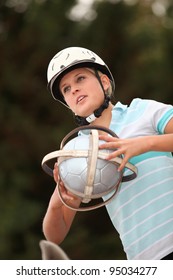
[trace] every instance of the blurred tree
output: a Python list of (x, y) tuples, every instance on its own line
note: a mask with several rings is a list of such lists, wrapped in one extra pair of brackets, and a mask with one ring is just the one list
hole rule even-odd
[[(6, 1), (1, 8), (1, 43), (0, 47), (1, 61), (1, 75), (0, 80), (1, 102), (1, 119), (3, 127), (1, 144), (0, 148), (2, 161), (0, 174), (1, 188), (1, 206), (3, 210), (0, 214), (1, 218), (0, 236), (1, 234), (0, 258), (20, 258), (37, 258), (40, 256), (39, 247), (36, 251), (35, 246), (42, 235), (41, 228), (42, 218), (45, 212), (44, 197), (46, 197), (46, 201), (52, 190), (48, 187), (52, 185), (52, 181), (42, 173), (40, 164), (43, 156), (53, 148), (59, 148), (59, 142), (69, 129), (71, 123), (67, 113), (64, 116), (64, 123), (68, 124), (63, 127), (62, 120), (63, 108), (58, 108), (53, 102), (47, 93), (46, 84), (46, 69), (49, 58), (53, 53), (50, 46), (51, 55), (47, 50), (49, 41), (51, 47), (52, 36), (49, 39), (50, 29), (45, 34), (48, 24), (53, 25), (50, 21), (54, 12), (54, 27), (53, 34), (58, 38), (63, 36), (59, 23), (56, 29), (56, 18), (58, 14), (59, 21), (65, 21), (63, 25), (65, 29), (69, 22), (66, 19), (64, 10), (67, 3), (61, 0), (59, 4), (54, 1), (44, 3), (33, 1), (28, 4), (27, 8), (24, 12), (19, 6), (9, 7), (10, 1)], [(49, 9), (47, 22), (44, 20), (45, 14)], [(73, 1), (68, 1), (69, 6)]]
[[(102, 1), (96, 0), (87, 7), (84, 14), (82, 1), (69, 0), (65, 1), (61, 0), (3, 0), (0, 5), (0, 90), (1, 94), (0, 115), (2, 135), (0, 149), (1, 159), (0, 182), (0, 202), (1, 208), (0, 217), (1, 221), (0, 232), (1, 240), (0, 245), (0, 259), (35, 259), (40, 258), (40, 251), (38, 245), (39, 240), (44, 238), (41, 230), (42, 222), (54, 184), (53, 180), (43, 173), (40, 164), (43, 156), (49, 152), (59, 148), (60, 141), (70, 130), (76, 126), (69, 110), (64, 108), (52, 99), (46, 88), (46, 71), (49, 61), (56, 52), (63, 48), (74, 45), (90, 48), (101, 56), (107, 63), (115, 76), (116, 86), (115, 100), (129, 103), (133, 97), (152, 98), (168, 103), (173, 103), (173, 80), (172, 76), (173, 70), (173, 5), (171, 0), (166, 2), (150, 0)], [(121, 259), (125, 258), (119, 238), (110, 221), (104, 208), (88, 213), (79, 213), (76, 218), (71, 231), (61, 246), (69, 253), (71, 258), (82, 259)]]

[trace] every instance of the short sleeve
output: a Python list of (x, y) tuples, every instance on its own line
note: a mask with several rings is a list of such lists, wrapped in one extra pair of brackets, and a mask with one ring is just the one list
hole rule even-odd
[(163, 134), (166, 126), (170, 119), (173, 118), (173, 106), (169, 104), (165, 104), (160, 102), (154, 101), (151, 100), (148, 108), (150, 112), (151, 112), (153, 117), (152, 118), (152, 124), (155, 130), (158, 131), (159, 134)]

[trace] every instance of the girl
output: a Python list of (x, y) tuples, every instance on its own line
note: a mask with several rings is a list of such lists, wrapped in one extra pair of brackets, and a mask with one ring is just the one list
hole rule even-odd
[[(114, 79), (108, 67), (100, 57), (88, 49), (77, 47), (71, 47), (63, 50), (55, 55), (48, 66), (48, 87), (54, 99), (71, 109), (78, 125), (100, 125), (109, 128), (117, 134), (119, 138), (115, 138), (104, 134), (100, 134), (99, 138), (107, 143), (100, 145), (99, 149), (117, 149), (109, 155), (108, 160), (118, 156), (123, 155), (123, 160), (118, 170), (122, 170), (127, 162), (129, 161), (138, 168), (138, 174), (137, 178), (129, 182), (121, 183), (118, 193), (115, 197), (106, 207), (111, 220), (114, 226), (119, 233), (124, 249), (128, 259), (173, 259), (173, 163), (173, 158), (171, 152), (173, 152), (173, 106), (150, 100), (145, 100), (137, 98), (133, 100), (129, 106), (117, 102), (114, 106), (110, 101), (115, 89)], [(47, 239), (58, 244), (63, 241), (69, 230), (75, 216), (76, 212), (63, 205), (59, 197), (56, 188), (50, 200), (48, 208), (43, 223), (43, 231)], [(70, 200), (76, 206), (80, 206), (80, 200), (68, 192), (61, 182), (61, 187), (64, 198)], [(54, 173), (54, 178), (57, 183), (58, 180), (58, 169), (55, 164)]]

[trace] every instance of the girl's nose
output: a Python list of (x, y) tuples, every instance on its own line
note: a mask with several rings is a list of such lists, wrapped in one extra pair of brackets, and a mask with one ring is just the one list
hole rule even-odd
[(72, 94), (76, 94), (79, 90), (80, 89), (76, 86), (73, 86), (71, 92), (72, 90)]

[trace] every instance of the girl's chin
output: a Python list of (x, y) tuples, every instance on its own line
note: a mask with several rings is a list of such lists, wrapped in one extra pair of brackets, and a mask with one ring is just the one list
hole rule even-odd
[(99, 106), (95, 108), (96, 107), (92, 108), (91, 106), (85, 110), (77, 110), (77, 115), (84, 117), (87, 117), (91, 115), (92, 113), (93, 115), (93, 113)]
[(86, 111), (81, 110), (83, 111), (78, 110), (76, 113), (75, 111), (76, 115), (77, 115), (81, 117), (84, 117), (85, 118), (89, 116), (94, 112), (90, 110)]
[(81, 111), (79, 107), (78, 110), (77, 109), (75, 113), (77, 113), (75, 114), (81, 117), (84, 117), (85, 118), (91, 115), (91, 113), (92, 115), (94, 111), (98, 108), (99, 108), (99, 105), (94, 107), (93, 108), (93, 104), (90, 104), (90, 106), (88, 105), (85, 109), (83, 105), (81, 109), (82, 109)]
[(83, 114), (77, 113), (75, 114), (81, 117), (86, 118), (92, 114), (94, 113)]

